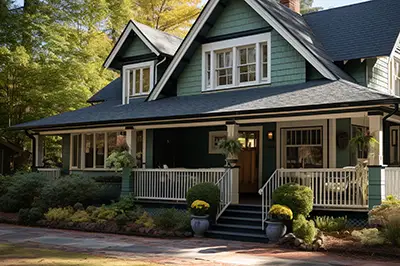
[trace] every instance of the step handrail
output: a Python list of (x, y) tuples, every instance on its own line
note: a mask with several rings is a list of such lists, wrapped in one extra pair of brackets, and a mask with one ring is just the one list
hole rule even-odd
[(270, 194), (272, 193), (272, 192), (271, 186), (268, 186), (276, 176), (278, 169), (276, 169), (273, 173), (268, 179), (262, 187), (261, 187), (258, 192), (260, 196), (261, 194), (262, 200), (262, 230), (266, 229), (265, 228), (265, 222), (267, 221), (268, 217), (268, 211), (271, 206), (271, 199), (270, 201), (267, 197), (272, 195), (270, 195), (268, 195), (268, 187), (270, 191), (271, 189)]
[(224, 174), (220, 177), (216, 183), (220, 190), (220, 201), (216, 217), (216, 221), (219, 221), (218, 220), (223, 213), (229, 206), (232, 202), (232, 168), (227, 168)]

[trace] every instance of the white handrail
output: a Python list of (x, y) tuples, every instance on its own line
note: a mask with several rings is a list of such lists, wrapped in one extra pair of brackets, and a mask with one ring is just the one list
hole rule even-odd
[(61, 175), (61, 169), (59, 168), (37, 168), (37, 171), (41, 173), (47, 177), (52, 179), (56, 179), (60, 177)]
[(217, 181), (216, 185), (219, 187), (220, 191), (220, 203), (218, 207), (217, 213), (216, 220), (217, 221), (223, 213), (229, 206), (232, 202), (232, 168), (227, 168), (223, 176)]
[[(274, 172), (268, 179), (263, 186), (259, 189), (258, 193), (261, 195), (262, 199), (262, 229), (264, 230), (265, 223), (268, 218), (268, 213), (270, 206), (271, 208), (272, 194), (272, 186), (269, 186), (269, 185), (275, 177), (278, 170), (275, 170)], [(271, 197), (271, 199), (268, 198), (269, 194)]]

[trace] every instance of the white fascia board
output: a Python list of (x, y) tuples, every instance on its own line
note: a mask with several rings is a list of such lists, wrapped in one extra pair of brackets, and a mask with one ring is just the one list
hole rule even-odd
[(120, 38), (114, 47), (109, 56), (105, 62), (104, 65), (105, 68), (109, 68), (109, 67), (111, 63), (114, 59), (120, 49), (131, 31), (135, 31), (134, 32), (145, 44), (150, 50), (158, 56), (160, 55), (160, 53), (154, 46), (144, 35), (140, 30), (134, 23), (133, 21), (130, 21), (122, 34)]
[(390, 54), (389, 58), (392, 59), (395, 55), (396, 49), (398, 44), (399, 46), (400, 44), (400, 33), (396, 39), (395, 44)]
[[(320, 71), (323, 76), (331, 80), (338, 80), (338, 78), (328, 69), (302, 44), (272, 16), (266, 10), (253, 0), (243, 0), (262, 17), (299, 52), (302, 56), (310, 62), (316, 69)], [(219, 1), (220, 0), (210, 0), (202, 14), (197, 21), (189, 35), (185, 39), (181, 46), (178, 50), (171, 63), (164, 74), (161, 78), (154, 90), (148, 99), (149, 101), (156, 100), (168, 80), (190, 46)]]
[(219, 0), (210, 0), (205, 7), (202, 13), (193, 26), (189, 33), (186, 37), (173, 58), (171, 63), (159, 81), (154, 89), (153, 93), (151, 93), (148, 99), (149, 101), (156, 100), (168, 80), (188, 49), (195, 39), (209, 17), (211, 13), (219, 2)]

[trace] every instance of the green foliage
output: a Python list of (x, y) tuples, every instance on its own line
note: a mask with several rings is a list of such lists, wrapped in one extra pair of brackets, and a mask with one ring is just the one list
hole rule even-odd
[(7, 193), (8, 189), (8, 188), (12, 183), (13, 181), (13, 177), (11, 176), (6, 176), (0, 175), (0, 197)]
[(163, 209), (158, 215), (154, 216), (154, 222), (156, 227), (164, 230), (168, 230), (175, 231), (175, 230), (182, 231), (186, 231), (190, 229), (190, 215), (187, 211), (183, 212), (178, 210), (174, 208), (170, 208), (166, 209)]
[(242, 147), (241, 143), (237, 140), (234, 140), (224, 139), (218, 142), (218, 148), (224, 153), (226, 157), (232, 156), (236, 156), (242, 149)]
[(390, 216), (395, 213), (400, 213), (400, 200), (393, 196), (388, 196), (382, 203), (381, 205), (377, 206), (376, 206), (371, 210), (370, 210), (368, 214), (369, 218), (369, 223), (370, 225), (383, 227), (388, 223), (389, 219)]
[(218, 205), (220, 201), (220, 191), (218, 187), (213, 183), (201, 183), (196, 185), (189, 189), (187, 193), (186, 200), (189, 209), (191, 207), (192, 203), (196, 200), (202, 200), (210, 204), (210, 206), (209, 213), (212, 218), (215, 218), (217, 211)]
[(364, 245), (368, 246), (383, 245), (385, 242), (385, 237), (384, 233), (383, 233), (376, 228), (365, 228), (365, 229), (353, 231), (351, 235), (356, 239), (362, 243)]
[(75, 203), (73, 207), (75, 211), (85, 210), (84, 209), (84, 208), (83, 204), (82, 204), (78, 202), (76, 203)]
[(288, 207), (292, 210), (294, 217), (300, 214), (305, 215), (303, 216), (308, 217), (313, 208), (313, 192), (309, 187), (305, 186), (297, 185), (299, 184), (289, 183), (291, 184), (286, 184), (279, 187), (273, 192), (272, 197), (273, 203), (276, 204), (284, 205)]
[(314, 0), (301, 0), (300, 12), (301, 14), (305, 14), (307, 13), (319, 11), (323, 9), (322, 7), (313, 7), (313, 4)]
[(135, 202), (134, 204), (135, 198), (131, 195), (129, 196), (122, 196), (118, 201), (111, 204), (111, 207), (118, 210), (127, 211), (131, 211), (135, 209)]
[(70, 207), (60, 208), (50, 208), (47, 213), (44, 214), (46, 220), (51, 221), (58, 221), (56, 222), (62, 221), (66, 221), (70, 220), (70, 219), (74, 213), (74, 212), (73, 208), (69, 206)]
[(91, 220), (90, 216), (86, 211), (82, 210), (77, 210), (69, 219), (70, 221), (75, 222), (90, 222)]
[(39, 208), (33, 208), (29, 209), (27, 208), (25, 209), (20, 209), (18, 213), (18, 222), (21, 224), (28, 225), (32, 225), (36, 223), (39, 220), (43, 218), (43, 213), (41, 209)]
[(310, 244), (312, 244), (315, 237), (317, 233), (317, 230), (313, 221), (307, 221), (303, 214), (298, 214), (297, 219), (293, 220), (293, 233), (294, 233), (296, 237), (303, 239), (305, 243)]
[(326, 216), (318, 216), (314, 219), (316, 227), (321, 230), (327, 232), (341, 231), (345, 229), (346, 227), (347, 221), (347, 217), (337, 217), (337, 218)]
[(399, 213), (395, 213), (389, 217), (387, 222), (385, 226), (385, 235), (387, 239), (388, 240), (394, 245), (398, 247), (400, 247), (400, 213), (398, 212)]
[(131, 168), (135, 166), (136, 165), (136, 161), (135, 157), (130, 154), (129, 151), (116, 151), (112, 152), (108, 158), (106, 159), (106, 163), (107, 167), (111, 168), (117, 171), (123, 168)]
[(103, 205), (92, 212), (91, 217), (94, 221), (101, 223), (115, 218), (117, 215), (118, 214), (116, 210), (112, 208), (107, 207), (104, 205)]
[(8, 184), (7, 191), (4, 195), (0, 197), (0, 210), (7, 212), (17, 212), (23, 208), (30, 208), (35, 198), (39, 196), (43, 188), (48, 181), (46, 177), (39, 173), (34, 172), (30, 173), (18, 173), (12, 178)]
[(89, 206), (86, 208), (86, 212), (89, 214), (92, 214), (97, 208), (94, 206)]
[(93, 179), (86, 177), (75, 176), (71, 175), (72, 176), (65, 176), (58, 179), (54, 180), (46, 185), (43, 189), (40, 195), (41, 200), (46, 208), (53, 207), (73, 206), (77, 201), (85, 205), (89, 204), (93, 201), (98, 197), (99, 190), (99, 186)]
[(144, 212), (135, 222), (136, 225), (141, 226), (147, 229), (153, 229), (155, 226), (153, 218), (146, 212)]
[(270, 218), (272, 219), (281, 220), (292, 220), (293, 218), (293, 214), (291, 210), (291, 209), (286, 206), (281, 205), (277, 204), (274, 204), (268, 213)]

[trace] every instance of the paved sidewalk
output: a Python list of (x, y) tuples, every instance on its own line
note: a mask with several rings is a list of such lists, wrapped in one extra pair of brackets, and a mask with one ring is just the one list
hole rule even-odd
[(335, 265), (400, 265), (400, 262), (389, 261), (370, 261), (359, 258), (348, 258), (327, 253), (313, 252), (301, 252), (279, 248), (279, 246), (235, 241), (208, 239), (163, 239), (116, 235), (40, 228), (34, 228), (0, 224), (0, 242), (18, 244), (36, 247), (54, 248), (79, 252), (87, 252), (93, 254), (99, 254), (111, 257), (127, 258), (168, 265), (286, 265), (315, 265), (320, 266)]

